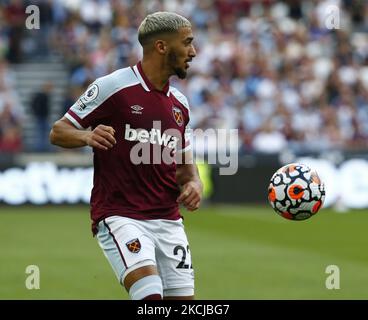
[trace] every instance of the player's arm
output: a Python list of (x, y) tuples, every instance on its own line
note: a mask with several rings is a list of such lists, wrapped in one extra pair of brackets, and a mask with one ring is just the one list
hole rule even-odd
[(183, 158), (182, 164), (177, 164), (177, 169), (176, 174), (177, 182), (181, 188), (181, 192), (177, 200), (177, 201), (185, 206), (189, 211), (193, 211), (199, 208), (202, 198), (203, 186), (199, 176), (198, 169), (192, 158), (192, 154), (191, 150), (182, 154)]
[(98, 125), (93, 131), (87, 130), (81, 130), (75, 127), (70, 120), (64, 117), (59, 120), (55, 122), (50, 133), (50, 141), (52, 144), (60, 146), (66, 148), (75, 148), (79, 147), (88, 146), (99, 149), (103, 150), (107, 150), (113, 147), (117, 143), (114, 137), (115, 131), (112, 127), (103, 125)]

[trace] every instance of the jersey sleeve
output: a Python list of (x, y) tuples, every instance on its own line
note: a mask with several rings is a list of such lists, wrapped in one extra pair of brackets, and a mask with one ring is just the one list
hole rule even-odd
[(77, 128), (82, 129), (87, 129), (88, 127), (97, 125), (100, 120), (109, 116), (111, 112), (112, 108), (111, 106), (112, 102), (111, 96), (109, 88), (109, 82), (106, 77), (98, 79), (90, 85), (84, 93), (79, 98), (70, 108), (64, 116), (71, 121)]

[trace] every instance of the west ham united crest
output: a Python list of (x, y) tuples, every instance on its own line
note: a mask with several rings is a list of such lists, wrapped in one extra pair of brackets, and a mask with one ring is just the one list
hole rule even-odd
[(173, 106), (172, 110), (174, 119), (175, 119), (176, 123), (180, 126), (182, 126), (184, 122), (183, 115), (181, 109), (177, 108), (178, 107)]
[(133, 253), (137, 253), (139, 252), (141, 248), (141, 244), (138, 238), (134, 239), (126, 243), (127, 248)]

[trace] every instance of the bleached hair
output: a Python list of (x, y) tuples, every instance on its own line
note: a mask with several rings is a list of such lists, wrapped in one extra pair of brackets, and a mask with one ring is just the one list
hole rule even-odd
[(169, 33), (178, 32), (179, 28), (191, 27), (190, 21), (184, 17), (178, 14), (171, 12), (155, 12), (155, 13), (147, 15), (140, 25), (138, 29), (138, 40), (142, 46), (146, 45), (153, 36), (163, 33)]

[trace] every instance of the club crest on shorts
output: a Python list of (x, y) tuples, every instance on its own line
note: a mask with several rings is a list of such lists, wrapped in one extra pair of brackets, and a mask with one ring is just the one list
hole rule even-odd
[(178, 108), (174, 106), (172, 108), (173, 115), (176, 122), (179, 126), (182, 126), (184, 121), (183, 116), (181, 109)]
[(139, 252), (141, 248), (141, 244), (138, 238), (134, 239), (126, 243), (127, 248), (133, 253), (137, 253)]

